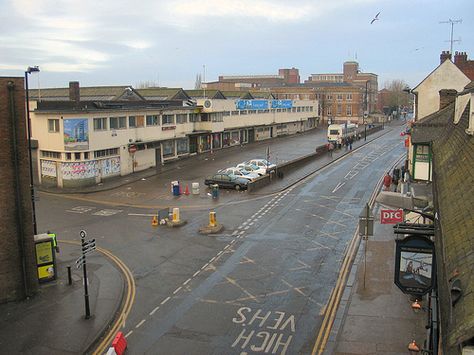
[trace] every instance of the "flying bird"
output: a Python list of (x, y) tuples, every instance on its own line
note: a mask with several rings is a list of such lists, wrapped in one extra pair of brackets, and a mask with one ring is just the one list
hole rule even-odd
[(379, 11), (371, 21), (370, 24), (372, 24), (377, 20), (379, 20), (378, 15), (379, 17), (380, 12)]

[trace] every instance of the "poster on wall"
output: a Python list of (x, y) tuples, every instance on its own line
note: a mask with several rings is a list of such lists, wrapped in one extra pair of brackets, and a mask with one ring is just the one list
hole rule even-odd
[(89, 150), (88, 135), (88, 119), (63, 119), (64, 129), (64, 140), (65, 150), (75, 150), (73, 151), (82, 150)]

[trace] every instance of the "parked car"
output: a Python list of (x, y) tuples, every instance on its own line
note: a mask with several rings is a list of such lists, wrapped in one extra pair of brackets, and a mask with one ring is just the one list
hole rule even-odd
[(224, 169), (219, 171), (219, 173), (230, 174), (236, 175), (236, 176), (247, 179), (251, 181), (252, 181), (259, 177), (258, 173), (251, 172), (241, 168), (233, 167), (229, 167), (231, 168)]
[(212, 184), (217, 184), (221, 188), (229, 188), (237, 190), (246, 189), (249, 182), (249, 180), (244, 178), (239, 177), (232, 174), (227, 174), (219, 173), (205, 179), (204, 184), (208, 186)]
[(266, 174), (266, 169), (264, 168), (259, 167), (255, 165), (247, 163), (248, 162), (244, 162), (239, 164), (235, 167), (242, 169), (246, 171), (256, 173), (260, 176), (262, 176)]
[(271, 171), (276, 169), (276, 165), (264, 159), (253, 159), (247, 162), (254, 165), (255, 165), (266, 170)]

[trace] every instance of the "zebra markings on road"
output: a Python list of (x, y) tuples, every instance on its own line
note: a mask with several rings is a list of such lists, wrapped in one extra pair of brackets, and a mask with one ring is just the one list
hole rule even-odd
[(232, 323), (239, 324), (244, 327), (231, 346), (233, 348), (239, 348), (245, 352), (247, 350), (257, 353), (278, 353), (282, 355), (286, 354), (286, 352), (293, 338), (295, 331), (295, 319), (294, 315), (279, 311), (264, 311), (261, 309), (253, 310), (249, 307), (242, 307), (237, 310), (237, 316), (232, 319)]
[(93, 215), (102, 216), (111, 216), (116, 214), (122, 212), (122, 210), (106, 209), (103, 209), (98, 211), (94, 213), (93, 214)]

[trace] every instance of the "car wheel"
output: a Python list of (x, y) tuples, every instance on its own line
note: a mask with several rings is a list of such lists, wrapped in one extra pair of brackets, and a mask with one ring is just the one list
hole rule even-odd
[(235, 184), (235, 190), (238, 191), (241, 189), (241, 186), (237, 184), (236, 186)]

